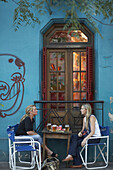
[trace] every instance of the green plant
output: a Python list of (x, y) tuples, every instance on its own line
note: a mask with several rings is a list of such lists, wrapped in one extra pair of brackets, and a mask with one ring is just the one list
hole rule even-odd
[[(64, 29), (70, 28), (70, 30), (75, 29), (79, 29), (81, 28), (81, 24), (79, 20), (79, 15), (78, 17), (77, 11), (81, 11), (80, 12), (85, 14), (86, 18), (89, 20), (96, 32), (98, 32), (100, 36), (101, 36), (100, 32), (97, 26), (95, 21), (97, 21), (103, 24), (107, 25), (111, 25), (111, 24), (113, 21), (113, 0), (91, 0), (93, 1), (87, 0), (12, 0), (17, 6), (14, 11), (14, 21), (15, 31), (17, 31), (19, 27), (23, 25), (23, 24), (28, 25), (28, 24), (34, 26), (35, 23), (41, 24), (39, 23), (41, 22), (38, 16), (40, 15), (44, 15), (49, 12), (50, 16), (53, 12), (53, 8), (57, 8), (57, 10), (62, 10), (65, 14), (65, 18), (66, 23), (64, 27)], [(102, 15), (104, 20), (107, 19), (111, 20), (109, 24), (103, 23), (96, 18), (97, 16), (98, 15)], [(10, 0), (0, 0), (1, 1), (7, 2)]]

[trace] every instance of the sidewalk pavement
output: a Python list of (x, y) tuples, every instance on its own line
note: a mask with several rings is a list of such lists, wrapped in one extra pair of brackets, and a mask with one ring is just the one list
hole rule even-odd
[[(85, 166), (82, 166), (82, 168), (69, 168), (70, 165), (65, 165), (67, 164), (63, 162), (63, 163), (60, 164), (60, 170), (70, 170), (74, 169), (79, 170), (86, 170)], [(113, 163), (111, 162), (110, 162), (107, 168), (102, 168), (102, 170), (104, 169), (107, 170), (113, 170)], [(96, 166), (99, 166), (101, 164), (102, 165), (101, 161), (100, 163), (99, 161), (98, 164), (96, 162)], [(72, 164), (71, 163), (71, 165), (72, 165)], [(104, 166), (104, 165), (103, 164), (103, 166)], [(90, 165), (90, 167), (91, 167), (91, 166)]]
[[(1, 163), (0, 161), (0, 170), (10, 170), (9, 166), (7, 162), (3, 162)], [(71, 170), (73, 169), (68, 167), (70, 166), (68, 165), (64, 162), (62, 163), (61, 161), (59, 170)], [(104, 169), (107, 170), (113, 170), (113, 163), (111, 162), (109, 162), (109, 164), (107, 168), (102, 168), (102, 170)], [(77, 168), (77, 170), (85, 170), (87, 169), (83, 166), (82, 168)], [(37, 170), (37, 167), (35, 167), (34, 170)], [(98, 163), (98, 164), (102, 164), (100, 163), (102, 162)]]

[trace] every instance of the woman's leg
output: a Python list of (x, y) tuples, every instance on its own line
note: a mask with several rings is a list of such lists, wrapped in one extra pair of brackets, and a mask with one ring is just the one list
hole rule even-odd
[[(41, 137), (38, 133), (37, 135), (32, 135), (32, 138), (36, 141), (38, 141), (41, 145), (43, 148), (43, 142)], [(52, 156), (52, 155), (57, 157), (58, 155), (57, 154), (53, 154), (53, 150), (52, 152), (45, 144), (45, 150), (46, 150), (48, 155)], [(36, 146), (37, 148), (37, 145)]]
[(45, 145), (45, 149), (47, 152), (48, 156), (57, 157), (58, 157), (58, 154), (57, 154), (52, 151)]
[[(78, 161), (79, 156), (79, 149), (78, 149), (80, 145), (81, 147), (81, 143), (83, 139), (83, 138), (78, 136), (78, 134), (75, 134), (71, 136), (70, 143), (69, 151), (68, 156), (62, 161), (65, 162), (63, 161), (68, 161), (73, 160), (75, 164), (76, 160), (75, 159), (76, 157)], [(81, 161), (82, 160), (79, 161), (80, 163)]]
[[(76, 150), (76, 154), (77, 155), (73, 156), (73, 165), (77, 166), (75, 165), (82, 165), (82, 161), (80, 155), (79, 146), (81, 146), (81, 143), (84, 137), (83, 136), (82, 140), (78, 140)], [(92, 139), (94, 140), (89, 140), (88, 144), (89, 143), (99, 143), (100, 141), (100, 139)], [(74, 167), (74, 166), (73, 166), (73, 167)]]
[(32, 135), (31, 137), (36, 141), (38, 141), (42, 146), (43, 140), (42, 142), (42, 137), (38, 134), (36, 135)]
[(82, 160), (81, 160), (79, 147), (77, 147), (76, 150), (76, 156), (73, 156), (73, 165), (82, 165)]
[(81, 147), (81, 143), (83, 139), (83, 138), (78, 136), (78, 134), (75, 134), (71, 136), (70, 143), (69, 151), (69, 155), (76, 156), (77, 154), (77, 149), (80, 145)]
[[(35, 140), (33, 141), (38, 141), (42, 146), (43, 140), (42, 142), (42, 137), (38, 134), (36, 135), (32, 135), (31, 137)], [(35, 147), (38, 149), (39, 146), (36, 142)]]
[(46, 150), (48, 155), (51, 155), (53, 153), (45, 144), (45, 150)]
[(79, 147), (81, 146), (81, 141), (82, 143), (83, 138), (78, 136), (78, 133), (77, 135), (73, 135), (72, 138), (72, 140), (70, 144), (70, 148), (69, 152), (73, 157), (73, 164), (74, 166), (78, 166), (78, 165), (82, 166), (82, 161), (80, 155)]

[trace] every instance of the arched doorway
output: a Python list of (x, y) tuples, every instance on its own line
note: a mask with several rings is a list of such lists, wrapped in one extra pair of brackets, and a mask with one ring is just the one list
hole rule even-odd
[[(94, 39), (93, 34), (84, 24), (82, 29), (80, 30), (72, 30), (69, 34), (68, 30), (63, 30), (64, 24), (55, 24), (44, 34), (43, 41), (44, 42), (43, 57), (43, 100), (52, 101), (81, 101), (92, 100), (93, 98), (93, 45)], [(69, 105), (63, 103), (59, 103), (55, 105), (54, 104), (48, 105), (50, 106), (52, 110), (53, 108), (58, 110), (58, 114), (62, 117), (64, 117), (65, 113), (66, 112), (62, 110), (69, 107), (71, 108), (71, 112), (72, 118), (68, 115), (65, 119), (65, 123), (73, 122), (73, 117), (79, 117), (80, 112), (79, 110), (80, 106), (77, 102)], [(54, 123), (56, 123), (54, 118)]]

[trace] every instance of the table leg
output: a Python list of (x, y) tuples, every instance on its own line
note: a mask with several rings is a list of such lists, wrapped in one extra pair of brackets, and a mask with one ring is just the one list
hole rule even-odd
[(70, 142), (70, 135), (68, 135), (68, 139), (67, 146), (67, 155), (68, 155)]
[(43, 134), (43, 162), (45, 158), (45, 134)]

